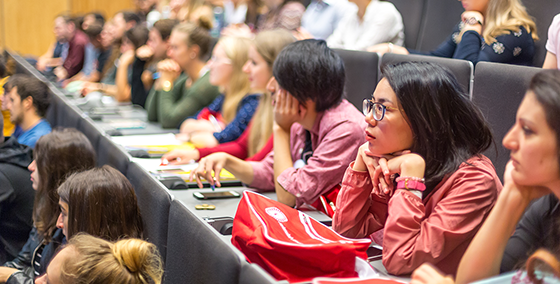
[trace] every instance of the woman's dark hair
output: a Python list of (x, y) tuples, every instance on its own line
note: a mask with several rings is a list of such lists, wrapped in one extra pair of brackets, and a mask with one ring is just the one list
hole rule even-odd
[(130, 29), (125, 32), (124, 37), (128, 39), (132, 44), (135, 50), (142, 46), (145, 45), (148, 39), (149, 35), (149, 30), (143, 25), (138, 25)]
[(82, 232), (111, 241), (127, 237), (136, 238), (142, 238), (143, 230), (143, 223), (137, 203), (137, 198), (132, 186), (125, 176), (112, 167), (106, 165), (100, 168), (96, 168), (83, 172), (73, 174), (59, 187), (58, 192), (60, 199), (68, 204), (68, 234), (66, 238), (70, 238), (76, 234)]
[(95, 167), (96, 159), (95, 151), (86, 136), (77, 130), (72, 128), (56, 128), (50, 133), (45, 135), (38, 139), (34, 151), (34, 157), (36, 164), (39, 177), (39, 183), (34, 202), (33, 217), (34, 222), (40, 234), (44, 236), (45, 240), (50, 241), (56, 228), (56, 224), (60, 211), (58, 203), (59, 199), (57, 189), (67, 176), (76, 172), (83, 171)]
[[(534, 93), (537, 100), (541, 105), (545, 112), (546, 121), (549, 126), (556, 134), (556, 144), (560, 145), (560, 70), (545, 70), (538, 73), (532, 78), (528, 90)], [(559, 163), (560, 161), (560, 149), (558, 155)]]
[(345, 71), (344, 64), (339, 55), (329, 48), (324, 40), (308, 39), (292, 43), (285, 47), (276, 58), (273, 67), (273, 74), (280, 86), (287, 91), (299, 101), (303, 103), (309, 99), (316, 103), (316, 111), (321, 112), (331, 108), (337, 105), (341, 102), (343, 96), (345, 80)]
[(425, 159), (426, 165), (425, 173), (427, 190), (423, 192), (425, 198), (445, 176), (457, 170), (461, 164), (473, 156), (480, 154), (493, 143), (492, 133), (480, 110), (471, 102), (453, 74), (447, 69), (436, 64), (424, 62), (407, 62), (383, 67), (382, 74), (396, 94), (401, 109), (413, 133), (414, 141), (411, 151), (420, 155)]
[(162, 19), (154, 23), (153, 28), (157, 30), (160, 34), (163, 41), (169, 40), (168, 39), (173, 29), (180, 22), (176, 19)]

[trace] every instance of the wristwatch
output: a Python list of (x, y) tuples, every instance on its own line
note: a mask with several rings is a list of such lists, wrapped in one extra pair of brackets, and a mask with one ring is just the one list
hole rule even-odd
[(167, 92), (169, 92), (171, 90), (172, 86), (172, 85), (171, 81), (164, 81), (162, 84), (162, 89)]
[(398, 181), (397, 186), (397, 188), (401, 189), (412, 190), (417, 190), (423, 192), (426, 188), (425, 184), (421, 181), (418, 181), (409, 179), (406, 179)]
[(465, 20), (466, 25), (467, 24), (470, 25), (476, 25), (478, 24), (482, 26), (483, 24), (480, 20), (475, 17), (471, 17)]

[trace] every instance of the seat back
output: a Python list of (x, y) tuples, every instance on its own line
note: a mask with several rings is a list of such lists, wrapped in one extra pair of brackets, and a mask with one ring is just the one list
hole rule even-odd
[(146, 240), (156, 245), (163, 259), (165, 260), (167, 249), (167, 244), (168, 224), (169, 212), (171, 204), (171, 197), (167, 191), (161, 183), (153, 178), (147, 171), (132, 161), (128, 167), (126, 176), (133, 186), (137, 197), (138, 205), (140, 209), (144, 225), (144, 236)]
[(478, 62), (475, 74), (473, 100), (479, 107), (489, 123), (493, 133), (496, 148), (492, 147), (484, 153), (493, 163), (499, 177), (503, 180), (503, 173), (506, 165), (509, 160), (510, 151), (502, 146), (502, 140), (514, 123), (516, 115), (517, 109), (529, 85), (531, 78), (542, 69), (538, 68), (485, 62)]
[(345, 92), (346, 99), (360, 110), (362, 109), (362, 102), (364, 98), (370, 98), (377, 84), (379, 62), (379, 57), (376, 53), (361, 51), (346, 50), (340, 49), (335, 49), (344, 62), (346, 75)]
[(270, 275), (259, 266), (255, 264), (251, 264), (243, 261), (241, 268), (240, 279), (239, 283), (246, 284), (257, 284), (274, 283), (278, 282)]
[(97, 151), (98, 157), (97, 162), (98, 166), (106, 165), (110, 165), (118, 170), (122, 173), (126, 175), (129, 162), (130, 156), (126, 153), (119, 146), (112, 142), (108, 136), (101, 136), (99, 140)]
[(526, 6), (528, 14), (533, 17), (537, 26), (537, 33), (539, 37), (539, 40), (535, 42), (535, 54), (533, 62), (534, 66), (541, 67), (544, 61), (547, 52), (545, 46), (548, 36), (548, 29), (553, 19), (556, 14), (560, 13), (560, 1), (540, 0), (526, 0), (522, 2)]
[(398, 54), (388, 53), (384, 54), (381, 60), (381, 66), (384, 66), (388, 64), (393, 64), (401, 62), (413, 61), (416, 62), (429, 62), (438, 64), (449, 69), (456, 77), (458, 81), (465, 91), (472, 97), (473, 66), (472, 62), (464, 60), (445, 58), (431, 56), (415, 55), (404, 55)]
[(82, 118), (78, 126), (78, 130), (80, 131), (88, 138), (92, 145), (94, 149), (99, 149), (99, 142), (102, 136), (103, 136), (102, 131), (101, 131), (97, 128), (92, 120), (88, 118)]
[(218, 236), (218, 232), (212, 228), (206, 223), (191, 212), (178, 200), (173, 200), (170, 207), (167, 245), (166, 268), (163, 282), (172, 284), (179, 283), (208, 283), (235, 284), (239, 283), (242, 254), (235, 249), (232, 244), (228, 244)]
[[(464, 10), (460, 2), (456, 1), (442, 0), (426, 0), (421, 28), (420, 27), (419, 38), (415, 49), (426, 52), (434, 49), (440, 45), (448, 36), (450, 36), (456, 24), (460, 22), (462, 14)], [(411, 2), (417, 0), (410, 0)]]
[(425, 0), (390, 0), (391, 3), (393, 3), (400, 13), (402, 17), (404, 26), (405, 42), (405, 47), (413, 49), (416, 49), (419, 34), (422, 21), (422, 17), (424, 12)]

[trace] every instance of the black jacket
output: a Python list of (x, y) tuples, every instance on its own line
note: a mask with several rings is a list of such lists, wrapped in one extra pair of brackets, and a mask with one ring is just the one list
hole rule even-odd
[(523, 268), (525, 263), (529, 256), (535, 252), (539, 248), (544, 248), (554, 252), (558, 249), (555, 244), (557, 237), (554, 228), (558, 224), (560, 216), (559, 206), (560, 206), (558, 198), (553, 194), (549, 194), (538, 199), (526, 210), (515, 231), (508, 241), (501, 264), (500, 273)]
[(32, 214), (35, 190), (34, 192), (30, 178), (30, 173), (27, 168), (32, 161), (32, 150), (26, 146), (19, 144), (15, 138), (8, 138), (5, 142), (0, 144), (0, 263), (13, 259), (18, 253), (26, 242), (29, 233), (32, 227)]
[(45, 273), (48, 265), (54, 256), (60, 245), (66, 243), (66, 240), (63, 234), (62, 229), (58, 229), (54, 232), (53, 237), (51, 242), (47, 243), (43, 240), (42, 236), (38, 234), (35, 226), (30, 233), (27, 242), (14, 260), (6, 263), (2, 266), (19, 269), (19, 271), (12, 274), (7, 280), (6, 284), (34, 284), (34, 278)]

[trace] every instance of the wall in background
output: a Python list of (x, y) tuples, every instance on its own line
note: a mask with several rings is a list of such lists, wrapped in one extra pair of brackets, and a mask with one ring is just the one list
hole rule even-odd
[(16, 51), (23, 55), (29, 55), (38, 56), (42, 55), (55, 40), (53, 32), (53, 21), (56, 16), (62, 13), (69, 11), (73, 14), (83, 14), (90, 11), (99, 11), (105, 14), (106, 18), (110, 18), (117, 12), (124, 9), (134, 9), (133, 0), (23, 0), (0, 0), (0, 47)]

